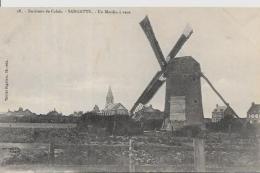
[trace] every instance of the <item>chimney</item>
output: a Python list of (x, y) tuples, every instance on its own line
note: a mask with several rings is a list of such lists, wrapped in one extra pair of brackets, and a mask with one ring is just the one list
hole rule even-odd
[(252, 106), (256, 105), (255, 104), (255, 102), (252, 102)]

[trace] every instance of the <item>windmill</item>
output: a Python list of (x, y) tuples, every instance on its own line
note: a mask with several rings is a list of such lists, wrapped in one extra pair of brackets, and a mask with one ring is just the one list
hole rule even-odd
[(149, 41), (152, 48), (159, 64), (161, 69), (157, 72), (150, 82), (141, 95), (137, 100), (130, 111), (132, 117), (137, 110), (139, 108), (137, 107), (147, 104), (152, 98), (163, 84), (166, 82), (165, 109), (164, 111), (165, 117), (171, 120), (182, 120), (186, 121), (188, 125), (202, 124), (203, 120), (203, 111), (202, 104), (201, 85), (200, 78), (203, 77), (213, 90), (227, 106), (233, 113), (237, 117), (238, 117), (235, 112), (224, 99), (201, 71), (200, 65), (193, 57), (189, 56), (179, 57), (175, 57), (185, 43), (189, 38), (193, 32), (192, 28), (188, 24), (185, 28), (183, 32), (170, 52), (166, 59), (165, 58), (157, 41), (148, 17), (147, 15), (140, 23), (140, 25)]

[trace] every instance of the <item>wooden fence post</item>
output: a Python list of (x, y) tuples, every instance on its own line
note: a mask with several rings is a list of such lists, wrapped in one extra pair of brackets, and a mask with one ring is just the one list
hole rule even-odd
[(231, 136), (232, 127), (230, 123), (228, 126), (228, 131), (229, 139)]
[(260, 162), (260, 139), (258, 138), (256, 138), (257, 142), (256, 140), (257, 144), (257, 160), (259, 164)]
[(195, 171), (201, 172), (205, 172), (205, 160), (204, 145), (204, 141), (203, 139), (195, 138), (193, 139), (194, 153), (194, 167)]
[(135, 172), (135, 168), (133, 156), (133, 141), (131, 138), (129, 141), (129, 172)]
[(54, 147), (54, 143), (51, 141), (49, 145), (49, 157), (48, 155), (49, 159), (48, 157), (49, 164), (54, 164), (55, 158), (55, 151), (54, 153), (55, 148)]
[(113, 126), (112, 135), (115, 135), (116, 131), (116, 122), (115, 117), (113, 121)]

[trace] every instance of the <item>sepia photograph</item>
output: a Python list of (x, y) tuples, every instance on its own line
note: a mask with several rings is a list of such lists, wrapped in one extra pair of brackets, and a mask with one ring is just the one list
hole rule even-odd
[(67, 7), (60, 8), (39, 7), (0, 8), (0, 172), (16, 173), (105, 172), (260, 172), (260, 8), (202, 7)]

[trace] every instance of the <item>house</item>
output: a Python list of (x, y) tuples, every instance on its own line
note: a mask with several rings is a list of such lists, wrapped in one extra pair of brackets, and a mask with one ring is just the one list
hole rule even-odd
[(25, 110), (21, 107), (18, 108), (20, 109), (13, 111), (8, 110), (7, 114), (6, 112), (5, 115), (12, 116), (22, 117), (23, 116), (31, 116), (36, 115), (36, 114), (32, 112), (28, 109), (25, 109)]
[(48, 112), (46, 115), (47, 116), (62, 116), (62, 113), (57, 112), (55, 108), (53, 110)]
[(164, 119), (164, 113), (161, 111), (152, 107), (152, 105), (148, 105), (150, 106), (144, 106), (139, 110), (135, 113), (134, 119), (137, 121), (140, 121), (144, 130), (148, 130), (161, 129)]
[(83, 111), (74, 111), (73, 113), (68, 116), (80, 117), (84, 114)]
[(212, 122), (217, 123), (215, 122), (219, 122), (222, 118), (223, 119), (225, 115), (225, 110), (226, 112), (227, 108), (226, 106), (219, 106), (218, 103), (212, 112)]
[(216, 123), (217, 122), (218, 122), (225, 117), (230, 117), (234, 118), (235, 117), (233, 112), (232, 109), (228, 108), (230, 107), (224, 106), (220, 106), (217, 104), (215, 109), (212, 112), (212, 122)]
[(251, 106), (247, 112), (247, 118), (250, 123), (259, 123), (260, 121), (260, 104), (255, 104), (254, 101), (251, 105)]
[(124, 104), (118, 103), (114, 103), (114, 98), (111, 87), (109, 86), (108, 92), (106, 98), (106, 103), (105, 107), (102, 111), (101, 110), (102, 114), (107, 115), (129, 115), (129, 113), (127, 109), (122, 105)]
[(129, 114), (127, 109), (120, 103), (113, 103), (106, 105), (106, 107), (101, 111), (106, 115), (127, 115)]
[(99, 109), (98, 105), (95, 105), (92, 111), (90, 112), (99, 113), (100, 113), (100, 109)]
[(151, 106), (153, 105), (148, 105), (150, 106), (144, 106), (139, 110), (135, 113), (134, 119), (138, 121), (143, 119), (148, 120), (154, 119), (157, 120), (163, 120), (164, 118), (164, 113), (161, 111), (157, 109), (155, 109)]

